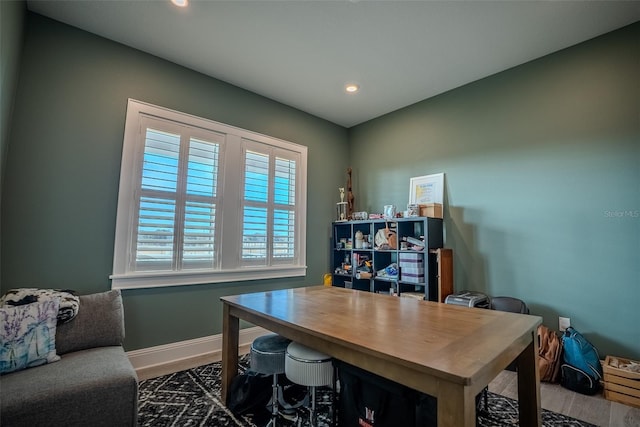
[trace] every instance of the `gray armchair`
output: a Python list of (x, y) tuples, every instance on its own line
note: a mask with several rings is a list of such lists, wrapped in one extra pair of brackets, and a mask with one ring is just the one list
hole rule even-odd
[(80, 296), (80, 308), (76, 318), (67, 323), (59, 325), (56, 331), (56, 351), (62, 358), (56, 362), (7, 374), (0, 376), (0, 424), (4, 427), (27, 426), (137, 426), (138, 386), (137, 375), (122, 346), (124, 335), (123, 305), (120, 291), (113, 290), (92, 295)]

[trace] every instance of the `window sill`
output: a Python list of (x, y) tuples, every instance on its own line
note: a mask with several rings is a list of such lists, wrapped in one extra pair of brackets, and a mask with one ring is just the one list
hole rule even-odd
[(112, 289), (130, 289), (153, 288), (175, 286), (231, 282), (306, 276), (306, 266), (279, 266), (277, 267), (248, 267), (236, 270), (218, 271), (160, 272), (140, 272), (125, 274), (114, 274), (108, 277), (112, 280)]

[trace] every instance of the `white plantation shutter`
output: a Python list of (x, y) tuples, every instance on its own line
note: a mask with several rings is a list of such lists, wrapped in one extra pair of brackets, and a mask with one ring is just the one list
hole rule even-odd
[(267, 208), (269, 184), (269, 155), (247, 150), (245, 154), (243, 210), (242, 255), (242, 260), (249, 260), (254, 264), (266, 264), (268, 247), (267, 242), (268, 237), (267, 232)]
[(220, 143), (225, 137), (212, 133), (205, 135), (208, 139), (193, 137), (190, 129), (151, 118), (144, 118), (142, 122), (144, 137), (143, 159), (137, 211), (137, 229), (134, 235), (135, 250), (132, 254), (133, 262), (132, 271), (174, 271), (216, 267), (216, 205)]
[(134, 270), (170, 270), (173, 263), (175, 212), (175, 200), (145, 197), (141, 197), (136, 241), (135, 264)]
[(180, 147), (180, 135), (147, 128), (143, 156), (143, 163), (137, 213), (138, 213), (137, 232), (134, 238), (136, 246), (134, 270), (166, 270), (172, 268), (174, 256), (174, 243), (176, 212), (176, 196), (178, 177), (178, 163)]
[(273, 244), (273, 256), (276, 262), (292, 261), (296, 255), (295, 226), (296, 166), (296, 161), (291, 159), (276, 157), (275, 164), (274, 201), (273, 224), (274, 231)]
[(125, 129), (114, 251), (114, 269), (111, 277), (113, 288), (135, 288), (301, 276), (306, 274), (305, 257), (306, 195), (306, 147), (219, 123), (129, 99)]
[(220, 145), (206, 141), (191, 138), (189, 148), (186, 190), (185, 212), (184, 216), (182, 264), (182, 268), (214, 268), (217, 262), (215, 241), (216, 229), (216, 213), (218, 170)]
[(243, 265), (271, 265), (296, 262), (296, 225), (295, 221), (296, 179), (296, 170), (297, 154), (244, 139), (244, 171), (243, 204), (242, 261)]

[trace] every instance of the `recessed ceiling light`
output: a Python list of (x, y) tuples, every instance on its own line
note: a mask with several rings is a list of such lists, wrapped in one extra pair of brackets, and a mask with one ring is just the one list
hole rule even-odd
[(345, 91), (348, 93), (354, 93), (358, 92), (360, 88), (359, 85), (352, 83), (345, 85)]
[(188, 0), (171, 0), (171, 2), (175, 5), (179, 7), (186, 7), (188, 4)]

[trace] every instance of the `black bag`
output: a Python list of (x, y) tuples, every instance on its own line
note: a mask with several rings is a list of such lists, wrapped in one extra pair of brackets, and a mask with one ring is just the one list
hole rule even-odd
[(416, 421), (416, 413), (417, 393), (404, 386), (353, 366), (342, 362), (338, 362), (338, 367), (340, 386), (340, 392), (338, 418), (338, 427), (381, 427), (414, 426)]
[(561, 365), (561, 385), (568, 389), (582, 394), (591, 395), (597, 393), (600, 387), (600, 382), (584, 371), (574, 366), (565, 363)]
[(250, 414), (263, 416), (265, 412), (269, 415), (266, 406), (270, 400), (273, 392), (272, 387), (273, 377), (270, 375), (262, 375), (248, 370), (246, 373), (236, 376), (232, 381), (229, 390), (227, 401), (227, 408), (236, 415), (243, 415)]

